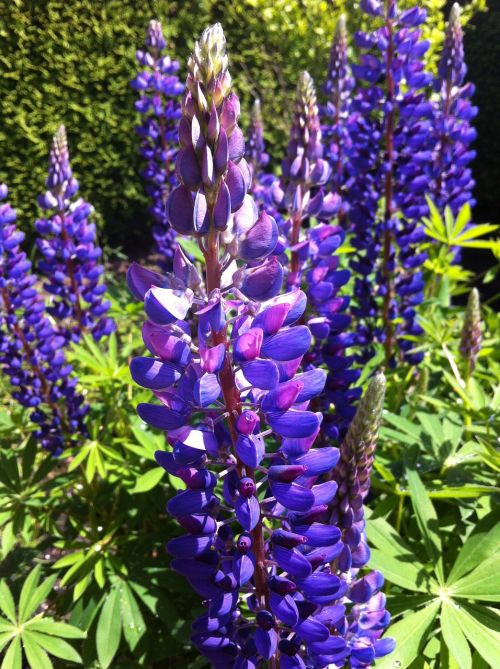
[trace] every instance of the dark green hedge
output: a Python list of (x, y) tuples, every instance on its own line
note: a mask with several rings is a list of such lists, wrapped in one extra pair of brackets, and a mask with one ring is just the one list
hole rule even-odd
[[(133, 107), (135, 95), (128, 84), (135, 71), (134, 52), (142, 43), (149, 18), (158, 18), (162, 21), (173, 53), (183, 65), (195, 38), (206, 24), (219, 20), (223, 23), (228, 42), (236, 88), (241, 96), (243, 110), (248, 109), (254, 96), (262, 97), (267, 138), (278, 162), (285, 142), (296, 79), (301, 69), (307, 68), (320, 84), (323, 80), (332, 30), (341, 9), (348, 8), (352, 30), (359, 12), (353, 0), (337, 3), (325, 0), (180, 0), (176, 2), (124, 0), (12, 0), (0, 4), (0, 141), (2, 148), (0, 178), (10, 185), (12, 202), (20, 211), (21, 226), (29, 233), (36, 215), (36, 195), (43, 189), (48, 148), (52, 134), (61, 121), (67, 125), (74, 170), (80, 181), (82, 194), (95, 205), (109, 243), (123, 245), (127, 251), (143, 248), (149, 243), (148, 222), (142, 184), (137, 174), (140, 166), (133, 127), (137, 120)], [(432, 26), (439, 26), (442, 0), (425, 0), (431, 11)]]

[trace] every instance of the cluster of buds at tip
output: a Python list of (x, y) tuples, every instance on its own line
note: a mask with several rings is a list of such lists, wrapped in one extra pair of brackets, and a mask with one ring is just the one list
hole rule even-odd
[(259, 99), (255, 99), (252, 107), (250, 125), (248, 132), (248, 138), (246, 144), (246, 151), (245, 156), (252, 170), (253, 182), (253, 189), (256, 186), (260, 171), (269, 163), (269, 157), (265, 150), (264, 138), (263, 121), (262, 117), (261, 104)]
[(474, 287), (469, 294), (461, 336), (459, 349), (466, 363), (467, 374), (470, 374), (475, 368), (478, 355), (481, 348), (481, 343), (482, 339), (481, 330), (480, 299), (478, 290)]
[(47, 310), (59, 323), (60, 332), (68, 339), (78, 340), (85, 331), (91, 332), (96, 341), (114, 330), (114, 321), (106, 315), (111, 305), (105, 298), (106, 287), (101, 279), (105, 268), (97, 262), (103, 253), (96, 243), (96, 226), (88, 220), (94, 209), (81, 198), (74, 198), (80, 186), (71, 171), (65, 126), (61, 125), (55, 134), (50, 152), (48, 175), (46, 181), (47, 191), (37, 200), (46, 215), (36, 221), (37, 245), (43, 257), (37, 267), (45, 279), (44, 287), (51, 296), (51, 303)]
[(149, 211), (154, 220), (153, 235), (158, 252), (165, 258), (166, 264), (170, 270), (174, 251), (173, 247), (175, 235), (169, 226), (165, 211), (165, 203), (171, 189), (177, 182), (174, 169), (177, 152), (177, 124), (181, 115), (180, 104), (180, 97), (184, 91), (184, 86), (177, 77), (179, 63), (163, 53), (166, 45), (160, 21), (152, 20), (149, 24), (145, 40), (146, 50), (137, 50), (136, 59), (142, 69), (131, 82), (131, 86), (141, 94), (134, 107), (141, 115), (141, 124), (134, 128), (141, 141), (140, 152), (146, 163), (140, 174), (146, 182), (146, 191), (150, 199)]
[[(173, 273), (159, 274), (134, 264), (129, 268), (128, 283), (134, 296), (143, 301), (147, 320), (143, 327), (143, 340), (151, 355), (133, 359), (130, 372), (137, 383), (153, 392), (159, 403), (143, 403), (137, 409), (142, 419), (154, 428), (165, 431), (171, 449), (155, 453), (158, 463), (187, 486), (168, 502), (167, 511), (177, 519), (184, 533), (167, 544), (174, 569), (184, 575), (204, 601), (205, 613), (192, 623), (192, 643), (216, 667), (249, 668), (264, 664), (289, 669), (369, 662), (393, 649), (391, 640), (380, 639), (388, 622), (379, 576), (346, 577), (331, 566), (344, 548), (339, 528), (329, 523), (329, 505), (337, 492), (337, 482), (325, 478), (339, 461), (339, 450), (331, 446), (316, 447), (322, 416), (309, 406), (323, 391), (326, 375), (322, 369), (300, 370), (313, 338), (308, 326), (301, 324), (307, 305), (306, 295), (298, 288), (280, 295), (284, 271), (274, 254), (279, 232), (273, 217), (259, 212), (250, 194), (251, 176), (244, 156), (244, 141), (238, 125), (239, 101), (230, 89), (224, 38), (220, 24), (205, 30), (191, 58), (179, 134), (181, 147), (176, 164), (180, 183), (167, 202), (168, 218), (177, 232), (194, 236), (205, 259), (204, 272), (199, 271), (178, 247), (174, 253)], [(365, 611), (374, 611), (365, 625)]]
[[(42, 447), (56, 455), (79, 434), (86, 434), (83, 420), (88, 408), (76, 389), (77, 379), (71, 376), (72, 369), (66, 360), (64, 352), (65, 339), (55, 329), (45, 310), (44, 297), (37, 291), (37, 277), (31, 272), (31, 264), (21, 246), (25, 236), (16, 226), (16, 213), (8, 203), (1, 203), (8, 195), (7, 186), (0, 184), (0, 364), (4, 375), (8, 378), (13, 389), (12, 396), (21, 405), (31, 410), (30, 418), (36, 426), (34, 436)], [(51, 180), (52, 187), (62, 184), (67, 180), (68, 172), (64, 174), (65, 164), (61, 162), (61, 169)], [(56, 150), (59, 156), (64, 155), (64, 142), (59, 141)]]

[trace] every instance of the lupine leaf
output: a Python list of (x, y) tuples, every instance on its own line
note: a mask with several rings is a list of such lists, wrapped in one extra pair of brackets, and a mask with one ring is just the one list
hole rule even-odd
[(82, 639), (86, 637), (86, 633), (82, 630), (72, 625), (54, 620), (50, 618), (35, 618), (26, 623), (25, 627), (31, 630), (64, 638), (69, 638)]
[(16, 623), (16, 612), (14, 600), (11, 593), (9, 588), (3, 579), (0, 583), (0, 608), (6, 616), (11, 622)]
[(442, 607), (440, 619), (441, 623), (441, 631), (450, 652), (457, 662), (460, 669), (472, 669), (472, 662), (470, 649), (466, 639), (462, 632), (458, 619), (455, 612), (456, 607), (454, 603), (449, 601), (445, 600)]
[(456, 609), (456, 615), (463, 632), (469, 642), (473, 645), (487, 663), (488, 662), (493, 668), (500, 667), (500, 633), (486, 627), (478, 621), (476, 617), (470, 613), (466, 606), (462, 606)]
[(452, 591), (454, 597), (477, 599), (489, 601), (500, 601), (500, 580), (498, 576), (500, 572), (500, 552), (493, 557), (491, 557), (471, 572), (453, 584)]
[(146, 626), (136, 600), (131, 590), (126, 582), (121, 582), (120, 591), (121, 610), (124, 636), (131, 650), (134, 650), (146, 630)]
[(422, 568), (418, 569), (418, 562), (412, 563), (408, 556), (395, 558), (377, 549), (372, 549), (371, 553), (370, 566), (381, 571), (386, 579), (395, 584), (412, 591), (431, 593), (431, 587), (428, 574)]
[(146, 472), (138, 478), (133, 489), (130, 491), (133, 493), (143, 493), (148, 491), (155, 487), (160, 482), (166, 472), (160, 467), (157, 467)]
[(121, 623), (120, 595), (118, 587), (114, 587), (110, 592), (106, 599), (101, 611), (97, 625), (96, 636), (96, 645), (98, 658), (101, 665), (105, 669), (110, 666), (113, 659), (118, 649), (120, 642), (122, 622)]
[(23, 601), (23, 595), (24, 589), (31, 575), (31, 573), (23, 586), (19, 602), (19, 622), (24, 623), (45, 600), (51, 591), (57, 578), (57, 574), (52, 576), (43, 581), (41, 585), (37, 586), (35, 584), (35, 590), (31, 589)]
[(27, 635), (46, 651), (56, 657), (72, 662), (81, 663), (81, 658), (77, 651), (65, 640), (57, 637), (35, 631), (31, 629), (23, 634), (23, 641)]
[[(1, 669), (22, 669), (22, 660), (21, 641), (19, 636), (16, 636), (8, 648), (5, 654), (1, 667)], [(33, 669), (37, 666), (35, 665), (31, 668)]]
[(52, 669), (53, 665), (46, 651), (39, 645), (34, 637), (31, 633), (27, 632), (22, 635), (23, 648), (31, 669)]
[(489, 557), (500, 551), (500, 512), (495, 511), (480, 521), (472, 533), (462, 547), (447, 579), (447, 585), (450, 585), (469, 572), (482, 562), (487, 562)]
[(394, 652), (382, 659), (380, 663), (377, 663), (377, 669), (394, 669), (395, 666), (399, 669), (406, 669), (414, 661), (427, 639), (426, 634), (437, 614), (439, 609), (439, 603), (435, 601), (423, 609), (409, 615), (390, 627), (390, 636), (395, 639), (396, 645)]

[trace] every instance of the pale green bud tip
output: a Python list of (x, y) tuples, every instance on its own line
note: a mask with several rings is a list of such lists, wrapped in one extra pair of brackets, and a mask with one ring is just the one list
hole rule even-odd
[(337, 22), (335, 30), (335, 37), (336, 41), (344, 40), (347, 34), (346, 19), (345, 15), (341, 14)]
[(477, 288), (473, 288), (469, 294), (467, 306), (467, 310), (474, 319), (480, 319), (480, 297)]
[(450, 11), (449, 19), (449, 23), (452, 25), (460, 24), (461, 18), (461, 8), (459, 4), (458, 3), (454, 3)]
[(311, 76), (306, 70), (300, 73), (297, 90), (297, 96), (298, 102), (310, 108), (311, 107), (316, 104), (316, 92), (313, 78)]
[(260, 99), (256, 98), (254, 101), (252, 108), (251, 115), (252, 121), (256, 124), (261, 123), (262, 121), (262, 116)]
[(347, 433), (345, 441), (346, 444), (352, 452), (356, 452), (370, 444), (374, 445), (376, 441), (381, 421), (386, 388), (386, 380), (383, 372), (377, 372), (368, 386), (359, 404), (355, 415)]
[(220, 23), (217, 23), (212, 26), (205, 28), (199, 40), (196, 44), (188, 65), (193, 75), (199, 74), (202, 81), (208, 78), (217, 78), (227, 70), (228, 60), (226, 53), (226, 41), (222, 27)]

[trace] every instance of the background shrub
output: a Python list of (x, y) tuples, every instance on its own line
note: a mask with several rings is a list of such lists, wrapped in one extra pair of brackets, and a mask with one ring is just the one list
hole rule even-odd
[[(135, 251), (150, 243), (144, 231), (149, 224), (142, 184), (137, 175), (140, 165), (134, 126), (137, 120), (133, 107), (135, 95), (128, 84), (136, 68), (134, 53), (143, 41), (148, 19), (156, 17), (162, 20), (173, 55), (184, 63), (194, 37), (208, 22), (223, 21), (233, 62), (232, 68), (245, 115), (254, 97), (262, 98), (267, 140), (273, 145), (273, 161), (279, 163), (286, 138), (290, 110), (298, 72), (307, 67), (320, 85), (324, 79), (332, 29), (341, 11), (348, 11), (350, 32), (355, 29), (360, 7), (351, 0), (336, 3), (326, 0), (226, 0), (175, 1), (161, 0), (139, 3), (134, 0), (17, 0), (0, 7), (1, 61), (0, 98), (1, 102), (0, 139), (3, 150), (0, 178), (10, 183), (12, 204), (20, 211), (20, 224), (28, 234), (36, 213), (36, 196), (43, 188), (49, 142), (59, 123), (66, 123), (75, 173), (81, 180), (82, 195), (95, 205), (107, 243)], [(483, 142), (491, 146), (491, 111), (495, 110), (494, 100), (488, 101), (492, 70), (484, 60), (493, 58), (493, 49), (481, 50), (480, 62), (471, 68), (471, 77), (480, 85), (477, 100), (483, 110), (480, 120)], [(425, 0), (429, 13), (428, 36), (432, 41), (431, 59), (440, 45), (445, 0)], [(490, 151), (490, 162), (480, 168), (480, 199), (494, 196), (489, 177), (498, 152)], [(470, 44), (485, 44), (480, 32), (485, 28), (491, 36), (488, 44), (494, 44), (495, 28), (488, 15), (478, 20), (478, 30)], [(473, 0), (467, 4), (466, 17), (483, 8), (486, 0)]]

